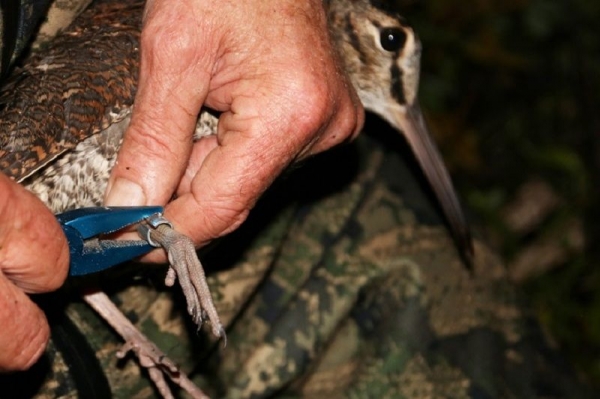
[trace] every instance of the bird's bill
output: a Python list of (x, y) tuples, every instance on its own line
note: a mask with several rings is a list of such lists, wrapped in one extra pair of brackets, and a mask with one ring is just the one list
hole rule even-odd
[(473, 259), (473, 247), (470, 232), (454, 187), (441, 155), (438, 150), (430, 135), (418, 103), (405, 107), (405, 112), (395, 113), (397, 117), (391, 122), (403, 132), (421, 168), (437, 198), (448, 222), (455, 239), (469, 262)]

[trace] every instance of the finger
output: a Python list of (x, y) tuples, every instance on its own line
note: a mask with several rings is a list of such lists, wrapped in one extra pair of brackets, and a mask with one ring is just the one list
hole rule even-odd
[[(174, 223), (176, 229), (189, 236), (193, 239), (196, 245), (201, 245), (213, 239), (236, 229), (245, 219), (248, 213), (261, 193), (265, 190), (285, 166), (284, 162), (276, 162), (276, 154), (268, 163), (261, 159), (258, 162), (251, 160), (252, 156), (244, 147), (246, 143), (239, 142), (236, 136), (230, 143), (216, 147), (209, 153), (191, 184), (189, 190), (166, 206), (165, 216)], [(259, 164), (250, 171), (247, 166)]]
[[(293, 101), (279, 101), (277, 116), (264, 110), (275, 109), (269, 98), (238, 98), (229, 111), (221, 114), (218, 127), (218, 142), (208, 142), (195, 148), (185, 182), (180, 185), (177, 199), (167, 206), (166, 214), (179, 230), (191, 236), (196, 244), (200, 245), (236, 229), (244, 220), (258, 198), (284, 169), (316, 145), (324, 150), (357, 134), (363, 123), (362, 106), (356, 96), (339, 94), (337, 107), (330, 107), (326, 96), (321, 94), (322, 86), (315, 87), (312, 81), (306, 81), (297, 92), (302, 94), (293, 96)], [(294, 102), (294, 111), (281, 105)], [(189, 184), (190, 176), (195, 176)], [(244, 110), (237, 114), (235, 110)]]
[(184, 194), (190, 192), (193, 180), (202, 166), (205, 159), (218, 145), (216, 136), (207, 136), (209, 137), (204, 137), (194, 144), (193, 148), (186, 170), (177, 190), (177, 195), (179, 196)]
[(106, 205), (129, 205), (164, 204), (170, 199), (185, 169), (192, 146), (192, 135), (198, 112), (206, 96), (210, 79), (209, 66), (212, 58), (210, 54), (203, 53), (202, 48), (208, 48), (207, 40), (198, 38), (210, 37), (205, 32), (201, 34), (194, 11), (186, 2), (155, 2), (147, 13), (141, 39), (141, 62), (139, 84), (131, 123), (125, 135), (116, 165), (110, 178), (105, 199)]
[[(353, 108), (350, 112), (348, 108), (340, 107), (344, 109), (336, 113), (336, 116), (325, 133), (315, 142), (309, 147), (305, 153), (300, 155), (301, 158), (319, 153), (327, 150), (343, 142), (351, 141), (355, 139), (361, 131), (364, 124), (365, 115), (363, 106), (353, 90), (351, 92), (351, 97), (347, 103)], [(194, 144), (187, 167), (179, 186), (177, 190), (177, 195), (182, 195), (191, 191), (192, 182), (202, 166), (205, 159), (211, 151), (215, 149), (218, 145), (216, 136), (208, 136), (201, 139)]]
[(24, 292), (13, 284), (4, 276), (0, 272), (0, 323), (2, 330), (0, 337), (0, 371), (8, 371), (25, 370), (32, 366), (42, 354), (49, 339), (49, 328), (44, 314), (28, 297)]
[(326, 151), (340, 144), (349, 142), (357, 138), (361, 131), (364, 124), (365, 115), (363, 106), (355, 92), (351, 89), (349, 97), (340, 99), (341, 103), (335, 114), (334, 120), (331, 121), (326, 130), (305, 152), (300, 158), (305, 158)]
[(69, 251), (64, 233), (54, 216), (39, 199), (0, 173), (0, 271), (16, 285), (27, 292), (45, 292), (56, 289), (62, 285), (68, 271)]
[[(323, 115), (323, 105), (313, 95), (311, 90), (307, 90), (306, 99), (296, 98), (300, 111), (293, 114), (284, 109), (282, 113), (275, 116), (263, 110), (274, 108), (263, 98), (263, 105), (258, 98), (239, 99), (232, 106), (232, 110), (221, 114), (218, 130), (219, 145), (207, 155), (192, 182), (189, 192), (183, 194), (166, 207), (166, 215), (180, 231), (191, 236), (198, 245), (234, 230), (244, 220), (257, 199), (272, 182), (310, 143), (314, 137), (311, 133), (320, 130), (322, 121), (331, 119), (329, 115)], [(245, 114), (235, 114), (236, 109), (244, 110)]]

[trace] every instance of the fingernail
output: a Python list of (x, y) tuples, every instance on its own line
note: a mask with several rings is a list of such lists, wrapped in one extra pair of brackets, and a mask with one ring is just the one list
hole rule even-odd
[(142, 206), (146, 204), (146, 197), (140, 185), (137, 184), (129, 180), (122, 178), (117, 178), (109, 188), (105, 198), (105, 206)]

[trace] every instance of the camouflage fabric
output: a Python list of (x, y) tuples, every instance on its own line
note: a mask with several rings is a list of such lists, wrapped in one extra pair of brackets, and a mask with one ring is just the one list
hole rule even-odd
[(228, 326), (228, 343), (226, 349), (203, 331), (198, 332), (185, 313), (185, 305), (179, 291), (164, 288), (164, 268), (134, 265), (89, 278), (70, 281), (60, 293), (36, 297), (46, 311), (52, 327), (52, 340), (42, 360), (30, 371), (0, 377), (1, 398), (64, 398), (81, 397), (150, 398), (158, 396), (152, 384), (132, 359), (117, 360), (116, 356), (122, 343), (105, 323), (77, 298), (82, 289), (95, 285), (110, 293), (122, 310), (213, 398), (349, 398), (585, 398), (594, 396), (582, 387), (520, 300), (517, 292), (507, 281), (502, 261), (481, 241), (476, 241), (476, 260), (472, 274), (464, 266), (434, 205), (423, 191), (409, 161), (411, 156), (387, 128), (371, 124), (367, 129), (377, 137), (363, 136), (355, 143), (314, 158), (278, 181), (260, 202), (242, 228), (205, 251), (201, 256), (210, 276), (210, 286), (224, 324)]
[[(203, 257), (207, 270), (211, 270), (210, 285), (229, 336), (226, 349), (191, 326), (178, 293), (162, 288), (162, 272), (136, 267), (137, 272), (122, 269), (95, 282), (109, 291), (127, 315), (213, 397), (241, 398), (280, 397), (428, 398), (437, 397), (467, 398), (590, 397), (546, 340), (509, 283), (501, 262), (481, 241), (476, 241), (476, 261), (472, 274), (464, 267), (436, 210), (424, 194), (396, 144), (362, 136), (356, 143), (315, 158), (277, 183), (265, 196), (241, 230), (222, 240)], [(87, 397), (92, 392), (120, 398), (145, 398), (157, 395), (133, 360), (118, 361), (115, 355), (121, 344), (109, 328), (67, 290), (61, 294), (41, 297), (39, 302), (48, 310), (53, 327), (53, 340), (43, 361), (30, 372), (10, 377), (16, 394), (27, 392), (26, 398)]]

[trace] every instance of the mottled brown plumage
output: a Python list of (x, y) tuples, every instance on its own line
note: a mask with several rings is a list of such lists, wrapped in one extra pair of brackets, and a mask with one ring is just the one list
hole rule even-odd
[[(98, 205), (101, 201), (123, 132), (126, 128), (135, 93), (138, 68), (140, 27), (143, 2), (125, 4), (104, 0), (82, 15), (72, 27), (52, 43), (52, 47), (32, 58), (13, 78), (1, 94), (0, 101), (5, 105), (0, 120), (0, 170), (26, 185), (56, 212), (75, 207)], [(448, 220), (459, 247), (468, 260), (473, 257), (470, 233), (448, 173), (424, 123), (417, 101), (421, 45), (414, 32), (396, 12), (384, 2), (361, 0), (336, 0), (328, 2), (330, 30), (346, 69), (366, 109), (375, 112), (404, 134), (436, 195)], [(196, 138), (216, 132), (217, 121), (211, 114), (204, 112), (200, 116)]]
[[(0, 98), (3, 107), (0, 116), (0, 170), (28, 188), (57, 213), (72, 208), (101, 204), (107, 181), (128, 122), (135, 93), (139, 62), (139, 39), (143, 2), (128, 4), (113, 0), (97, 3), (78, 18), (68, 30), (53, 41), (51, 47), (30, 58), (23, 68), (17, 71), (3, 89)], [(226, 337), (206, 284), (202, 267), (190, 239), (168, 227), (167, 231), (154, 231), (150, 233), (153, 240), (163, 246), (172, 262), (166, 281), (172, 285), (178, 277), (188, 304), (188, 311), (198, 326), (207, 318), (216, 337)], [(202, 392), (146, 337), (123, 315), (103, 292), (84, 294), (84, 300), (116, 330), (126, 342), (122, 352), (133, 351), (164, 397), (172, 397), (165, 375), (195, 398), (205, 398)], [(197, 134), (202, 135), (206, 128), (201, 117)], [(210, 133), (215, 129), (209, 126)]]
[(22, 69), (17, 71), (3, 89), (0, 98), (2, 109), (0, 121), (0, 169), (17, 181), (21, 181), (76, 147), (78, 143), (102, 131), (121, 119), (131, 106), (134, 98), (139, 64), (139, 38), (143, 1), (129, 3), (116, 2), (97, 5), (78, 18), (78, 22), (53, 41), (50, 48), (31, 58)]
[[(135, 93), (139, 64), (139, 42), (143, 1), (124, 3), (117, 0), (105, 0), (95, 4), (47, 48), (29, 59), (22, 69), (17, 71), (0, 94), (0, 171), (26, 186), (37, 195), (56, 213), (71, 208), (100, 204), (124, 132), (128, 124)], [(472, 247), (468, 228), (448, 174), (441, 158), (427, 131), (416, 100), (419, 77), (420, 44), (413, 30), (407, 26), (401, 17), (377, 1), (359, 0), (336, 0), (327, 2), (331, 34), (349, 75), (366, 109), (377, 113), (405, 135), (440, 202), (461, 249), (470, 257)], [(200, 114), (195, 134), (196, 139), (216, 132), (217, 119), (206, 110)], [(197, 319), (207, 312), (207, 307), (186, 293), (190, 313)], [(149, 357), (160, 367), (163, 357), (148, 347), (146, 352), (137, 353), (142, 362)], [(99, 311), (110, 304), (107, 298), (87, 296), (86, 300)], [(211, 317), (214, 333), (220, 335), (220, 322)], [(144, 341), (143, 337), (132, 338), (123, 334), (126, 340)]]

